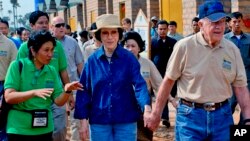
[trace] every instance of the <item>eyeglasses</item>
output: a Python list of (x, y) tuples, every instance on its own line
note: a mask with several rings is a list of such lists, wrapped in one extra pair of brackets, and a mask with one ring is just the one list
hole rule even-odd
[(58, 28), (62, 27), (60, 26), (65, 27), (65, 23), (60, 23), (53, 25), (57, 28)]
[(108, 37), (110, 34), (112, 37), (116, 37), (114, 36), (118, 35), (118, 30), (113, 30), (111, 31), (101, 31), (101, 33), (103, 36)]

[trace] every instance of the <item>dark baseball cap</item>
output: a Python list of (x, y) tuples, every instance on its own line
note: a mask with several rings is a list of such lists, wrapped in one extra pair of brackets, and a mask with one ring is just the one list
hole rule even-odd
[(212, 22), (216, 22), (223, 18), (227, 16), (224, 11), (222, 3), (216, 0), (209, 0), (211, 1), (207, 1), (203, 3), (203, 4), (199, 6), (199, 17), (200, 19), (207, 18)]

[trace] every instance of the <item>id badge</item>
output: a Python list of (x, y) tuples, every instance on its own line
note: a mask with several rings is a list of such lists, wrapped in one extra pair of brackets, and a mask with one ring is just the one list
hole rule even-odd
[(32, 128), (34, 128), (47, 127), (48, 125), (48, 110), (33, 110), (32, 113)]

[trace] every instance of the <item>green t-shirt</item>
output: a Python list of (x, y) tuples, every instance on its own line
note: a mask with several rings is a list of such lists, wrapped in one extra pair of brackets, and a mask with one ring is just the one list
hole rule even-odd
[[(58, 41), (56, 41), (56, 45), (54, 49), (54, 54), (52, 59), (49, 64), (50, 65), (54, 67), (55, 67), (55, 68), (58, 73), (66, 69), (67, 67), (67, 62), (65, 53), (61, 43)], [(29, 48), (28, 50), (27, 42), (23, 42), (18, 51), (17, 58), (17, 59), (24, 58), (28, 57), (29, 53)]]
[[(13, 105), (13, 109), (9, 112), (7, 124), (7, 133), (19, 134), (24, 135), (38, 135), (47, 133), (52, 132), (54, 128), (52, 112), (51, 111), (51, 106), (55, 98), (59, 96), (63, 91), (63, 89), (59, 78), (58, 73), (54, 68), (49, 65), (45, 65), (42, 70), (37, 70), (35, 66), (32, 61), (27, 58), (20, 59), (21, 63), (22, 61), (23, 67), (20, 75), (19, 70), (19, 65), (18, 61), (13, 61), (8, 69), (5, 81), (4, 88), (7, 89), (11, 88), (21, 92), (26, 91), (37, 89), (46, 88), (55, 88), (50, 98), (44, 99), (37, 97), (33, 97), (26, 101), (18, 104)], [(48, 120), (48, 127), (38, 128), (32, 128), (32, 117), (31, 113), (25, 112), (21, 110), (33, 110), (35, 109), (46, 109), (49, 111)]]

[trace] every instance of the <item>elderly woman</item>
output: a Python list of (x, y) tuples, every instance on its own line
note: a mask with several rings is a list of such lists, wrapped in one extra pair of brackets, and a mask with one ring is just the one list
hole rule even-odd
[[(121, 43), (123, 44), (125, 48), (134, 54), (134, 55), (138, 60), (140, 64), (141, 68), (140, 70), (141, 74), (147, 83), (147, 87), (149, 92), (151, 92), (152, 89), (155, 92), (153, 93), (157, 93), (159, 87), (161, 82), (162, 82), (162, 78), (159, 72), (156, 67), (151, 60), (148, 59), (141, 56), (140, 55), (141, 52), (144, 51), (145, 47), (145, 42), (144, 42), (139, 34), (139, 33), (132, 31), (125, 33), (124, 39)], [(138, 121), (138, 134), (137, 141), (152, 141), (153, 139), (153, 132), (144, 126), (143, 121), (143, 119), (142, 119)], [(174, 98), (170, 96), (169, 100), (170, 100), (174, 107), (178, 106)]]
[(54, 67), (48, 65), (52, 58), (55, 44), (56, 43), (54, 37), (47, 31), (39, 31), (32, 33), (28, 41), (29, 53), (29, 57), (12, 62), (9, 68), (6, 76), (6, 80), (4, 85), (5, 91), (4, 95), (7, 103), (12, 104), (13, 106), (8, 115), (7, 129), (8, 139), (10, 141), (32, 141), (36, 140), (41, 141), (52, 141), (52, 133), (54, 128), (52, 115), (51, 108), (51, 104), (54, 102), (56, 105), (61, 106), (65, 104), (72, 92), (72, 90), (82, 90), (82, 85), (78, 82), (74, 82), (66, 84), (63, 90), (62, 84)]
[(140, 73), (140, 65), (135, 57), (128, 51), (118, 44), (119, 41), (122, 37), (123, 30), (119, 23), (119, 20), (117, 16), (112, 14), (106, 14), (99, 17), (96, 19), (97, 29), (95, 32), (95, 37), (104, 44), (91, 55), (85, 64), (80, 81), (83, 85), (85, 89), (84, 91), (77, 91), (76, 100), (75, 118), (81, 119), (81, 138), (86, 139), (88, 132), (88, 125), (87, 120), (89, 120), (90, 128), (90, 141), (136, 141), (137, 131), (137, 122), (140, 118), (141, 113), (144, 112), (144, 116), (148, 115), (151, 111), (150, 102), (150, 98), (146, 84)]

